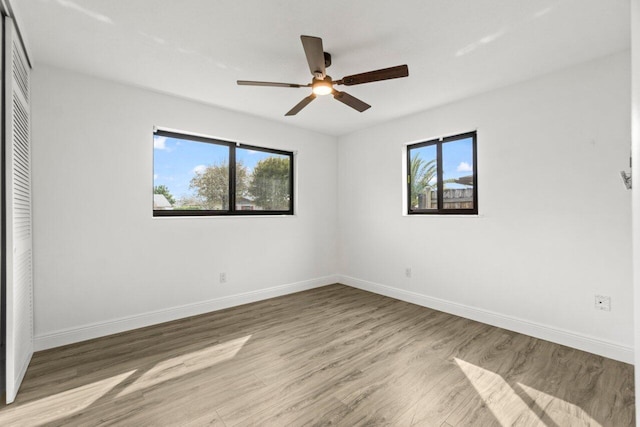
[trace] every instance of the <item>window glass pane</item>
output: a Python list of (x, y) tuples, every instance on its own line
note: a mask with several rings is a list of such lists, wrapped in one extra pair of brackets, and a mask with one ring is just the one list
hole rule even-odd
[(437, 147), (436, 144), (410, 149), (410, 173), (411, 177), (410, 194), (411, 209), (437, 209)]
[(228, 210), (229, 178), (229, 146), (157, 135), (154, 136), (154, 210)]
[(442, 144), (443, 182), (444, 186), (443, 197), (443, 209), (473, 209), (474, 205), (473, 176), (474, 172), (473, 155), (473, 138), (466, 138)]
[(290, 209), (291, 198), (290, 177), (291, 172), (290, 156), (253, 149), (243, 148), (236, 148), (236, 210), (255, 210), (286, 211)]

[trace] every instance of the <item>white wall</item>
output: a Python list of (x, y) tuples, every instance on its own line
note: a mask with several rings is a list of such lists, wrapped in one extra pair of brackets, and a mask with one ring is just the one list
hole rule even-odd
[[(621, 184), (618, 172), (628, 166), (630, 131), (630, 54), (623, 53), (342, 137), (337, 144), (334, 138), (223, 110), (38, 64), (33, 75), (33, 156), (36, 344), (39, 349), (333, 282), (337, 271), (344, 283), (397, 297), (626, 361), (632, 360), (631, 197)], [(298, 152), (298, 216), (274, 218), (151, 218), (152, 126), (157, 125)], [(402, 215), (403, 144), (478, 129), (480, 217), (409, 217)], [(594, 293), (612, 296), (612, 312), (596, 311), (593, 306)], [(229, 276), (226, 286), (216, 283), (221, 270)], [(404, 278), (404, 267), (412, 267), (413, 278)]]
[[(340, 274), (344, 283), (444, 310), (626, 361), (632, 362), (633, 327), (631, 263), (631, 223), (630, 194), (621, 183), (619, 171), (628, 168), (630, 132), (630, 58), (626, 52), (359, 132), (339, 139), (339, 226)], [(405, 182), (401, 165), (404, 144), (473, 130), (478, 129), (479, 217), (403, 216), (402, 191)], [(594, 294), (611, 295), (612, 312), (594, 310)], [(412, 267), (412, 278), (405, 278), (405, 267)]]
[[(38, 64), (33, 71), (33, 160), (35, 312), (36, 348), (41, 349), (152, 323), (334, 282), (336, 268), (337, 192), (336, 139), (330, 137), (215, 108)], [(153, 130), (154, 125), (204, 134), (256, 145), (297, 151), (297, 213), (296, 217), (152, 218)], [(228, 284), (218, 284), (219, 272), (227, 272)]]

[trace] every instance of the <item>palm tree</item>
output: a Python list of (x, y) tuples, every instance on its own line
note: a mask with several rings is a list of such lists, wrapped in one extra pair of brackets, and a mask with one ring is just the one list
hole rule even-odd
[(419, 204), (419, 195), (429, 193), (427, 190), (434, 190), (438, 183), (434, 180), (437, 176), (437, 169), (436, 158), (426, 162), (420, 157), (420, 153), (416, 153), (411, 159), (410, 170), (410, 174), (411, 178), (410, 187), (411, 206), (417, 208)]

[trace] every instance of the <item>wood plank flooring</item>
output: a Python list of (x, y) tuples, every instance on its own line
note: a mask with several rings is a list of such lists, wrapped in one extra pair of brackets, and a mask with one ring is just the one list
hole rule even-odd
[(97, 425), (155, 426), (322, 426), (425, 426), (446, 427), (469, 426), (634, 426), (633, 366), (447, 314), (340, 285), (332, 285), (321, 288), (36, 353), (14, 404), (0, 408), (0, 425), (92, 426)]

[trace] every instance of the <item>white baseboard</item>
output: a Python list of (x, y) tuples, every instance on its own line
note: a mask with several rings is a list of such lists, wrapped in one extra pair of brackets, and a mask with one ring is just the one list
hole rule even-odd
[(209, 300), (140, 314), (107, 321), (94, 323), (67, 329), (55, 331), (36, 336), (34, 344), (35, 351), (39, 351), (139, 328), (201, 314), (298, 292), (332, 284), (337, 282), (337, 276), (326, 276), (319, 278), (233, 295), (217, 298)]
[(437, 310), (531, 336), (599, 355), (627, 363), (634, 364), (634, 351), (632, 347), (626, 346), (558, 328), (505, 315), (429, 296), (343, 275), (338, 275), (338, 282), (356, 288)]
[(627, 363), (634, 364), (633, 348), (593, 337), (477, 308), (454, 302), (343, 275), (334, 275), (283, 285), (260, 290), (217, 298), (205, 301), (125, 317), (42, 334), (35, 337), (34, 350), (38, 351), (78, 342), (174, 320), (302, 291), (335, 283), (340, 283), (356, 288), (441, 311), (571, 347)]

